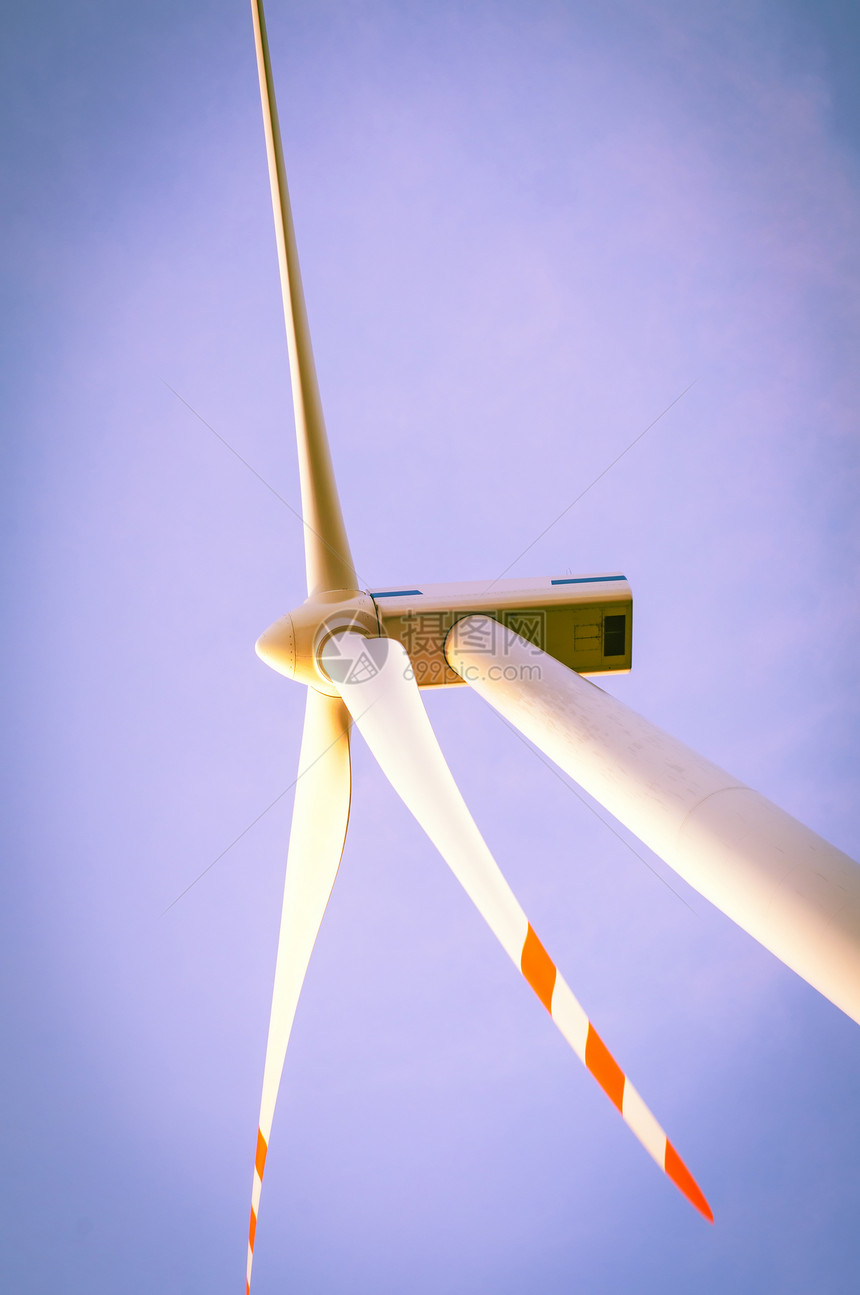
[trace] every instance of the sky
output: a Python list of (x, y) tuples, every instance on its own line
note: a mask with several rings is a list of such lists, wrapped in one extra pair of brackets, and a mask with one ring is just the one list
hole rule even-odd
[[(363, 587), (528, 575), (624, 571), (634, 592), (634, 671), (607, 684), (615, 695), (783, 807), (858, 858), (858, 261), (860, 210), (859, 18), (849, 3), (752, 0), (485, 3), (269, 2), (269, 33), (311, 330), (347, 527)], [(257, 634), (305, 593), (298, 505), (290, 394), (250, 16), (242, 0), (116, 6), (87, 0), (10, 8), (2, 41), (3, 535), (5, 801), (2, 808), (2, 1265), (9, 1290), (206, 1295), (243, 1289), (252, 1164), (304, 689), (270, 672), (252, 652)], [(804, 1292), (853, 1292), (858, 1264), (860, 1030), (601, 814), (464, 688), (427, 698), (430, 717), (469, 806), (545, 946), (702, 1186), (717, 1220), (710, 1228), (658, 1171), (563, 1042), (356, 736), (351, 831), (295, 1022), (269, 1154), (255, 1253), (254, 1291), (267, 1292)], [(651, 423), (650, 431), (517, 562), (516, 558)]]

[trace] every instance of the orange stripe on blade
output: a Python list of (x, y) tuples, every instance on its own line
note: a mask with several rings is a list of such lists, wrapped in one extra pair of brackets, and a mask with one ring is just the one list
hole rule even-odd
[(255, 1168), (258, 1175), (262, 1181), (267, 1152), (267, 1143), (259, 1129), (258, 1134), (255, 1159)]
[(521, 957), (521, 969), (524, 976), (547, 1010), (551, 1012), (552, 999), (557, 973), (555, 966), (529, 923)]
[(585, 1061), (589, 1070), (617, 1108), (622, 1111), (625, 1080), (624, 1074), (589, 1021), (585, 1053)]
[(707, 1201), (684, 1163), (667, 1138), (664, 1167), (666, 1173), (679, 1189), (710, 1223), (714, 1223), (713, 1214)]
[(256, 1214), (252, 1207), (250, 1216), (249, 1235), (249, 1246), (252, 1253), (254, 1247), (257, 1218)]

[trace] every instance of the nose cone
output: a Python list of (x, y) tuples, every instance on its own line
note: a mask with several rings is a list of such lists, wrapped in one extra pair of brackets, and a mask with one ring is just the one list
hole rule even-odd
[(291, 616), (287, 614), (279, 618), (260, 635), (255, 645), (256, 654), (269, 666), (286, 677), (294, 678), (296, 665), (294, 629)]

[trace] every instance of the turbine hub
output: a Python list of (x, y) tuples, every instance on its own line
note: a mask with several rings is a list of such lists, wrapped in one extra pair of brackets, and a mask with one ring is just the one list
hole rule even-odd
[(261, 634), (255, 645), (256, 654), (276, 672), (332, 695), (337, 693), (321, 661), (324, 654), (334, 635), (348, 631), (375, 638), (381, 635), (375, 604), (369, 594), (360, 591), (335, 590), (313, 595), (292, 612), (280, 617)]

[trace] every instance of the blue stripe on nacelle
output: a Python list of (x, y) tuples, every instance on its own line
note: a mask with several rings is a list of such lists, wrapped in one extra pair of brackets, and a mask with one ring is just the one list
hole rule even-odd
[(626, 580), (625, 575), (611, 575), (607, 576), (584, 577), (555, 579), (550, 580), (552, 585), (559, 585), (583, 583), (600, 583), (612, 581)]

